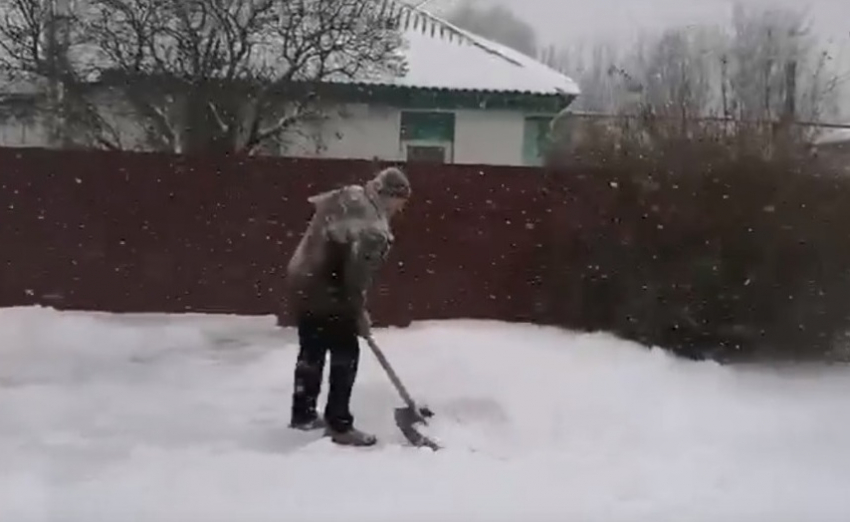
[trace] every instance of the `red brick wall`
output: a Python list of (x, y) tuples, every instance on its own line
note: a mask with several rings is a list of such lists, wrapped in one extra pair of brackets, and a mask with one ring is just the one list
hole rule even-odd
[[(0, 307), (39, 304), (60, 308), (124, 312), (214, 312), (248, 314), (280, 313), (286, 322), (286, 305), (281, 296), (281, 280), (288, 259), (311, 213), (307, 196), (347, 183), (365, 181), (377, 167), (369, 162), (270, 158), (220, 158), (105, 152), (0, 148)], [(373, 315), (379, 324), (406, 324), (411, 320), (445, 318), (483, 318), (530, 321), (541, 315), (539, 290), (534, 281), (541, 271), (544, 240), (553, 233), (541, 168), (406, 165), (416, 196), (395, 224), (396, 246), (371, 296)]]

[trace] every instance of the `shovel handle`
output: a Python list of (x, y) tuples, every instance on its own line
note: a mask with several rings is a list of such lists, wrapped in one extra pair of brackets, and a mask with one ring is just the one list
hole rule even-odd
[(367, 343), (373, 352), (407, 406), (416, 412), (416, 406), (413, 400), (396, 373), (383, 353), (377, 345), (373, 338), (370, 336), (366, 338)]

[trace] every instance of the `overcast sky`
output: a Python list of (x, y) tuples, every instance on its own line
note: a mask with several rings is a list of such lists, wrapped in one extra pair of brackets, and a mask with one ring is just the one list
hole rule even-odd
[[(611, 38), (628, 40), (642, 30), (657, 30), (668, 26), (693, 23), (722, 22), (728, 19), (735, 0), (476, 0), (480, 3), (489, 2), (501, 2), (510, 6), (537, 29), (542, 40), (554, 43)], [(745, 4), (787, 6), (802, 9), (808, 9), (815, 27), (823, 37), (844, 48), (846, 54), (850, 54), (850, 0), (742, 0)], [(458, 0), (434, 0), (435, 4), (451, 3)]]
[[(725, 24), (730, 20), (735, 0), (475, 0), (480, 4), (491, 2), (502, 2), (536, 28), (541, 44), (567, 45), (600, 41), (616, 41), (626, 45), (642, 31), (656, 31), (675, 25), (712, 23)], [(825, 46), (832, 53), (840, 73), (850, 73), (850, 0), (740, 0), (745, 4), (789, 7), (807, 10), (814, 29)], [(431, 0), (429, 7), (441, 11), (460, 0)]]
[[(488, 0), (502, 2), (510, 5), (536, 27), (542, 39), (554, 42), (565, 40), (587, 40), (602, 36), (607, 38), (630, 37), (642, 29), (660, 29), (667, 26), (693, 23), (722, 22), (728, 19), (734, 4), (734, 0)], [(747, 4), (785, 6), (808, 9), (816, 28), (823, 36), (841, 44), (850, 52), (850, 0), (743, 0)]]

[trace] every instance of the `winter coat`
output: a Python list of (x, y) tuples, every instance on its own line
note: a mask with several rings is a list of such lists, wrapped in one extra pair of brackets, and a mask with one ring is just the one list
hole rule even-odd
[(388, 218), (377, 195), (361, 186), (352, 185), (313, 196), (308, 199), (315, 207), (314, 214), (287, 267), (288, 291), (296, 317), (303, 315), (338, 315), (354, 319), (365, 311), (367, 291), (374, 276), (385, 260), (393, 240)]

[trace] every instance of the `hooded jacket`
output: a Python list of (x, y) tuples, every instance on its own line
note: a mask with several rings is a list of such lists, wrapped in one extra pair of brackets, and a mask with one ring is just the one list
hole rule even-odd
[(382, 265), (389, 252), (393, 239), (387, 214), (375, 186), (370, 182), (363, 186), (352, 185), (313, 196), (308, 199), (315, 207), (314, 214), (287, 266), (288, 291), (296, 316), (309, 315), (337, 315), (352, 319), (358, 318), (365, 310), (368, 290), (376, 273)]

